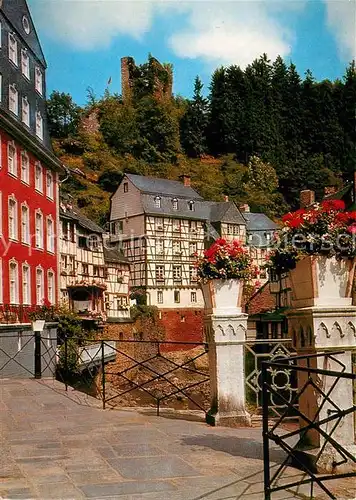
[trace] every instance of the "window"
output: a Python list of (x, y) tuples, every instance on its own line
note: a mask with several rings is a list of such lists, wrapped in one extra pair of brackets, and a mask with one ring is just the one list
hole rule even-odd
[(164, 239), (160, 238), (161, 239), (156, 240), (156, 255), (164, 255)]
[(52, 218), (48, 217), (47, 220), (47, 251), (53, 253), (54, 253), (55, 249), (55, 243), (54, 224)]
[(24, 151), (22, 151), (21, 156), (21, 180), (27, 184), (29, 184), (29, 158), (28, 154)]
[(9, 174), (16, 176), (17, 176), (17, 153), (16, 148), (14, 142), (9, 142), (8, 145), (8, 170)]
[(164, 281), (164, 266), (160, 265), (157, 265), (156, 268), (156, 281)]
[(161, 231), (164, 229), (163, 222), (163, 218), (156, 218), (155, 221), (155, 229)]
[(47, 276), (47, 293), (48, 301), (51, 303), (49, 304), (54, 304), (55, 302), (55, 276), (53, 271), (51, 270), (49, 270)]
[(36, 133), (37, 137), (43, 140), (43, 119), (41, 114), (40, 111), (37, 111), (36, 114)]
[(161, 208), (161, 198), (157, 196), (157, 197), (154, 198), (154, 204), (155, 208)]
[(194, 283), (195, 282), (196, 282), (198, 277), (197, 274), (197, 268), (194, 266), (190, 266), (189, 273), (190, 271), (190, 282)]
[(21, 52), (21, 62), (22, 74), (28, 79), (30, 79), (30, 66), (29, 57), (28, 53), (26, 49), (23, 49)]
[(35, 242), (36, 248), (44, 249), (43, 248), (43, 216), (41, 212), (37, 210), (35, 218)]
[(128, 191), (128, 184), (126, 181), (123, 186), (124, 189), (124, 193), (127, 193)]
[(30, 125), (30, 106), (27, 98), (26, 96), (22, 98), (22, 121), (25, 125), (29, 127)]
[(121, 221), (110, 222), (110, 230), (111, 234), (115, 235), (119, 235), (123, 233), (123, 222)]
[(31, 303), (30, 279), (30, 269), (29, 265), (25, 264), (23, 264), (22, 269), (22, 303), (25, 305), (30, 305)]
[(94, 277), (98, 277), (99, 275), (99, 267), (97, 266), (93, 266), (93, 275)]
[(190, 232), (197, 232), (197, 221), (189, 221), (189, 228)]
[(172, 206), (173, 210), (178, 210), (178, 199), (173, 199), (172, 202)]
[(157, 303), (159, 304), (163, 304), (163, 291), (157, 291)]
[(26, 244), (30, 244), (30, 226), (29, 207), (25, 204), (24, 203), (21, 207), (21, 241)]
[(35, 189), (40, 192), (43, 192), (43, 173), (41, 164), (37, 162), (35, 166)]
[(235, 224), (228, 224), (227, 227), (227, 234), (230, 235), (239, 235), (239, 226)]
[(197, 252), (197, 242), (189, 242), (189, 252), (191, 256), (195, 255)]
[(88, 244), (88, 240), (86, 236), (79, 236), (78, 239), (78, 244), (79, 248), (85, 249), (87, 250), (89, 249)]
[(16, 240), (18, 239), (18, 235), (17, 214), (17, 202), (12, 196), (9, 200), (8, 205), (8, 219), (9, 239)]
[(173, 254), (176, 255), (180, 255), (181, 253), (181, 244), (180, 240), (173, 240)]
[(177, 219), (173, 219), (173, 224), (172, 222), (173, 227), (173, 231), (180, 231), (181, 226), (180, 222), (181, 221)]
[(87, 238), (87, 242), (88, 248), (92, 251), (99, 251), (100, 245), (100, 239), (99, 235), (93, 234)]
[(16, 115), (18, 115), (18, 93), (17, 89), (15, 85), (9, 85), (9, 110)]
[(88, 276), (89, 274), (89, 266), (88, 264), (84, 264), (83, 262), (82, 267), (82, 275)]
[(41, 69), (38, 67), (36, 67), (35, 70), (35, 88), (42, 96), (43, 92), (43, 75)]
[(18, 50), (17, 41), (13, 33), (9, 33), (8, 37), (8, 41), (9, 59), (17, 66), (18, 64)]
[(18, 274), (18, 266), (17, 262), (13, 261), (9, 263), (9, 285), (10, 303), (13, 304), (18, 304), (19, 302), (19, 292), (18, 287), (19, 283)]
[(189, 201), (188, 203), (188, 207), (189, 211), (194, 211), (195, 207), (195, 205), (194, 201)]
[(181, 266), (173, 266), (173, 280), (176, 281), (181, 281), (182, 276), (181, 273)]
[(180, 291), (176, 290), (174, 292), (174, 302), (176, 303), (180, 303)]
[(29, 34), (31, 30), (30, 23), (27, 17), (25, 16), (23, 16), (22, 21), (22, 25), (24, 30), (26, 34)]
[(195, 292), (191, 292), (191, 301), (192, 303), (196, 303), (197, 301), (197, 293)]
[(36, 269), (36, 304), (38, 305), (42, 305), (44, 301), (44, 282), (43, 269), (39, 267), (39, 268)]

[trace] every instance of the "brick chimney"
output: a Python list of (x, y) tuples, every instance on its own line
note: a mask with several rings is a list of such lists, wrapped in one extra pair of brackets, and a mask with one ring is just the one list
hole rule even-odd
[(184, 174), (179, 177), (182, 181), (185, 187), (191, 187), (191, 177), (188, 175), (187, 175)]
[(241, 212), (248, 213), (250, 212), (250, 206), (248, 204), (244, 204), (239, 207), (239, 208)]
[(305, 208), (315, 203), (315, 192), (311, 190), (302, 190), (300, 193), (300, 208)]
[(134, 66), (135, 64), (134, 59), (131, 57), (124, 57), (122, 58), (121, 59), (121, 87), (122, 97), (124, 101), (127, 101), (131, 99), (131, 87), (132, 85), (130, 71), (130, 66)]

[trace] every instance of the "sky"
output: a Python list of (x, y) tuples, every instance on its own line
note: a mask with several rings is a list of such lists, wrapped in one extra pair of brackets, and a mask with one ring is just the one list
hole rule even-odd
[(309, 68), (317, 80), (341, 78), (349, 62), (356, 57), (356, 0), (192, 0), (188, 2), (167, 0), (28, 0), (30, 8), (48, 64), (47, 79), (48, 94), (53, 90), (70, 93), (79, 105), (86, 104), (88, 86), (100, 98), (111, 79), (110, 92), (121, 92), (120, 57), (132, 56), (138, 64), (145, 62), (149, 53), (162, 62), (171, 62), (174, 67), (174, 93), (187, 97), (191, 97), (195, 75), (200, 75), (207, 93), (212, 72), (219, 66), (234, 64), (244, 67), (265, 52), (272, 61), (280, 54), (288, 64), (292, 60), (301, 75)]

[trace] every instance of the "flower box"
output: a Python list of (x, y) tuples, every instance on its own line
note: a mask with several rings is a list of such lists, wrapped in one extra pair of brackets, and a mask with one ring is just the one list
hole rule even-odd
[(235, 315), (241, 313), (243, 281), (238, 279), (215, 279), (200, 283), (205, 303), (205, 310), (206, 314), (220, 315)]
[(290, 271), (290, 281), (292, 290), (291, 299), (291, 306), (296, 308), (311, 307), (315, 306), (322, 307), (349, 306), (352, 304), (352, 290), (355, 271), (355, 259), (337, 259), (334, 257), (316, 256), (308, 256), (298, 261), (295, 268)]

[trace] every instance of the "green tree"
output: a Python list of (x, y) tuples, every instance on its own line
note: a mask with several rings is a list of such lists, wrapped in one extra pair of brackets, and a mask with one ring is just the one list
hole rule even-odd
[(81, 113), (81, 108), (74, 103), (72, 97), (68, 94), (54, 90), (47, 101), (47, 105), (48, 123), (50, 134), (53, 138), (66, 138), (77, 134)]
[(193, 99), (189, 103), (186, 112), (181, 121), (180, 126), (181, 134), (180, 132), (182, 146), (189, 157), (197, 158), (205, 154), (207, 150), (206, 134), (208, 121), (208, 101), (202, 94), (203, 84), (197, 75), (194, 84), (194, 92)]

